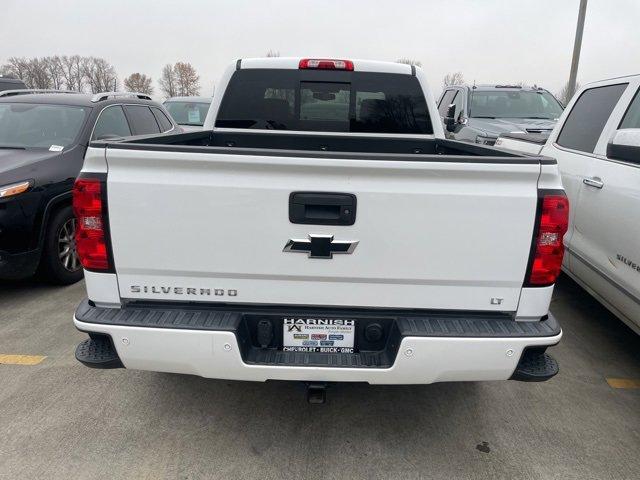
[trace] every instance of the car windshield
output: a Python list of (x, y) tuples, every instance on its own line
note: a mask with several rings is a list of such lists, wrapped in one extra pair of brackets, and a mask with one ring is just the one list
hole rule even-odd
[(542, 90), (538, 91), (510, 91), (472, 91), (470, 98), (470, 107), (469, 112), (471, 117), (482, 118), (522, 118), (545, 119), (557, 119), (561, 114), (563, 109), (559, 102), (548, 92)]
[(164, 105), (177, 124), (182, 125), (203, 126), (207, 114), (210, 106), (210, 102), (175, 101), (164, 102)]
[(0, 103), (0, 147), (34, 148), (61, 149), (73, 143), (85, 121), (89, 108), (72, 106), (22, 103)]

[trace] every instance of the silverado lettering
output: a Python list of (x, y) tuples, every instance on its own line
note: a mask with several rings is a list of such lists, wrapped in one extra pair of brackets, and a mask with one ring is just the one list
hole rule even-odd
[(235, 289), (203, 288), (185, 287), (156, 286), (139, 285), (130, 285), (130, 293), (144, 293), (165, 294), (169, 294), (171, 293), (179, 295), (186, 294), (184, 295), (219, 296), (238, 296), (238, 291)]
[(640, 272), (640, 263), (636, 263), (636, 262), (629, 259), (622, 255), (618, 254), (617, 253), (616, 258), (623, 263), (628, 266), (632, 269), (637, 271)]

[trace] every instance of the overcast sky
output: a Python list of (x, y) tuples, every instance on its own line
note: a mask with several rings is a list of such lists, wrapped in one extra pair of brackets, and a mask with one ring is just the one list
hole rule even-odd
[[(209, 94), (226, 65), (238, 58), (262, 56), (270, 49), (279, 51), (282, 56), (317, 56), (390, 60), (407, 57), (421, 61), (436, 94), (441, 91), (442, 79), (447, 72), (462, 71), (468, 83), (506, 83), (522, 81), (558, 91), (568, 78), (579, 0), (426, 0), (404, 1), (327, 0), (317, 1), (239, 0), (231, 1), (195, 0), (0, 0), (0, 64), (12, 56), (82, 55), (103, 57), (115, 65), (120, 79), (134, 72), (147, 73), (156, 81), (164, 64), (179, 61), (191, 62), (201, 76), (201, 94)], [(640, 73), (640, 0), (589, 0), (578, 80), (583, 83), (616, 76)]]

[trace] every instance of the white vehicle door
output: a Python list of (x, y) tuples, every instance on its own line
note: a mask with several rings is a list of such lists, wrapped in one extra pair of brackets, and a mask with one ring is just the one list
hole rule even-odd
[[(591, 164), (595, 158), (595, 149), (612, 112), (628, 84), (622, 84), (599, 86), (584, 90), (576, 100), (572, 101), (560, 122), (561, 129), (554, 131), (546, 147), (542, 149), (542, 154), (556, 158), (561, 172), (563, 185), (570, 202), (570, 222), (569, 229), (565, 237), (565, 244), (570, 254), (579, 253), (583, 255), (588, 255), (587, 239), (580, 232), (580, 226), (577, 222), (579, 207), (579, 198), (583, 185), (583, 181), (588, 175), (591, 168)], [(564, 266), (570, 270), (573, 268), (572, 255), (565, 255)]]
[(596, 158), (590, 158), (588, 172), (583, 180), (574, 218), (575, 230), (573, 241), (573, 253), (577, 261), (571, 267), (620, 317), (632, 320), (640, 328), (640, 159), (620, 160), (607, 157), (607, 145), (617, 129), (640, 128), (640, 95), (637, 87), (630, 86), (614, 111), (595, 150)]

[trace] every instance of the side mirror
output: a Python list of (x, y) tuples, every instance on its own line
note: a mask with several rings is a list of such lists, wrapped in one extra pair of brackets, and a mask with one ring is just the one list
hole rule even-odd
[(455, 105), (452, 104), (448, 107), (446, 116), (444, 117), (444, 121), (445, 129), (449, 132), (455, 132), (456, 121), (455, 117), (456, 109)]
[(607, 146), (607, 157), (611, 159), (624, 161), (633, 163), (640, 164), (640, 128), (632, 128), (628, 129), (617, 130), (612, 139)]

